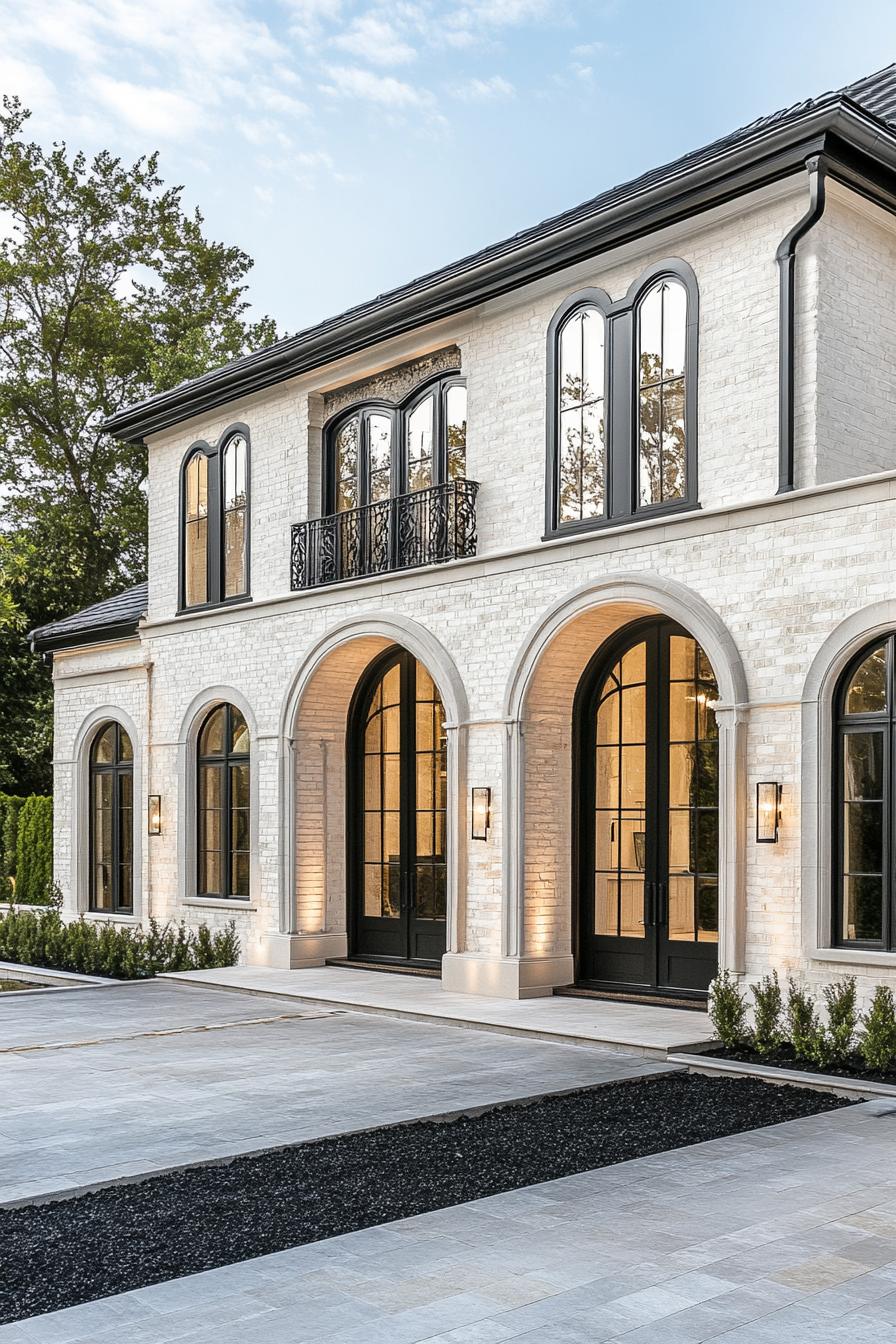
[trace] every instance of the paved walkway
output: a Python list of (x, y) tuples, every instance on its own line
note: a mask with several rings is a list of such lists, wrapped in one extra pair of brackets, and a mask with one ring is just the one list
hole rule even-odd
[(148, 1288), (0, 1329), (0, 1344), (169, 1344), (180, 1339), (195, 1344), (484, 1344), (514, 1339), (531, 1344), (693, 1344), (710, 1339), (732, 1344), (888, 1344), (896, 1343), (896, 1104), (875, 1102), (559, 1180)]
[(294, 1001), (159, 980), (104, 988), (0, 997), (0, 1070), (3, 1104), (0, 1114), (0, 1204), (91, 1186), (124, 1177), (332, 1134), (653, 1072), (666, 1066), (639, 1056), (463, 1030), (442, 1023), (400, 1021), (364, 1014), (308, 1008)]
[(710, 1023), (706, 1013), (641, 1004), (554, 996), (514, 1000), (445, 992), (437, 979), (333, 967), (289, 971), (245, 966), (220, 970), (180, 973), (171, 978), (194, 983), (256, 990), (329, 1006), (353, 1007), (399, 1017), (435, 1019), (479, 1028), (585, 1044), (597, 1044), (660, 1056), (712, 1038)]

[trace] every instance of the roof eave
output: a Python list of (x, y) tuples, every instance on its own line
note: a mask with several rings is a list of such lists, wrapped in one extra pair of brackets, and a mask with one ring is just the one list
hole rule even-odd
[(618, 200), (530, 237), (510, 238), (499, 252), (426, 276), (418, 288), (405, 291), (370, 308), (281, 343), (238, 366), (228, 366), (110, 417), (104, 428), (125, 441), (138, 442), (173, 425), (413, 329), (450, 316), (588, 258), (798, 172), (807, 157), (829, 149), (831, 136), (890, 170), (896, 170), (896, 137), (886, 125), (847, 98), (840, 98), (758, 131), (736, 145), (722, 147), (714, 157), (678, 168), (659, 181), (621, 196)]
[(33, 653), (49, 653), (76, 649), (96, 644), (121, 642), (137, 638), (139, 634), (138, 622), (130, 621), (102, 627), (71, 631), (41, 637), (40, 628), (33, 630), (28, 636)]

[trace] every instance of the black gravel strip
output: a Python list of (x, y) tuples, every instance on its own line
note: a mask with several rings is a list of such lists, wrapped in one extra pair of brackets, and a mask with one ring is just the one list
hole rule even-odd
[(68, 1199), (0, 1211), (0, 1322), (12, 1321), (398, 1219), (580, 1172), (853, 1104), (820, 1091), (770, 1085), (754, 1079), (718, 1079), (675, 1072), (511, 1104), (449, 1120), (418, 1121), (314, 1141), (221, 1163), (190, 1167)]
[(874, 1071), (867, 1068), (860, 1054), (854, 1053), (837, 1065), (821, 1066), (797, 1057), (792, 1045), (784, 1044), (770, 1054), (762, 1055), (756, 1051), (745, 1049), (741, 1050), (722, 1047), (698, 1051), (702, 1055), (708, 1057), (793, 1070), (830, 1077), (896, 1085), (896, 1070)]

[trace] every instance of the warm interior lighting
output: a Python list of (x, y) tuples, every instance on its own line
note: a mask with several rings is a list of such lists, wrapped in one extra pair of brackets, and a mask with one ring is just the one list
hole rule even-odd
[(148, 834), (152, 836), (157, 836), (161, 834), (161, 795), (149, 795), (148, 802)]
[(471, 834), (473, 839), (487, 840), (490, 823), (490, 805), (491, 789), (487, 787), (473, 787), (472, 792), (472, 829)]
[(756, 791), (756, 839), (758, 843), (777, 843), (779, 834), (782, 787), (778, 782), (757, 782)]

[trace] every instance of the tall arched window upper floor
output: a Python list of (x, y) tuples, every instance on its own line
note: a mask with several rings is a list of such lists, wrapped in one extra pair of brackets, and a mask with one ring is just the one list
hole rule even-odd
[(673, 258), (649, 269), (633, 284), (624, 298), (613, 303), (602, 289), (587, 289), (570, 296), (554, 314), (547, 333), (547, 373), (546, 534), (554, 536), (697, 506), (696, 398), (697, 380), (698, 291), (694, 272), (685, 262)]
[(357, 404), (335, 417), (325, 426), (322, 501), (321, 513), (325, 516), (341, 513), (466, 477), (467, 410), (465, 381), (455, 371), (423, 384), (397, 405), (380, 399)]
[(249, 435), (245, 425), (229, 427), (213, 447), (204, 442), (193, 444), (182, 462), (180, 497), (180, 579), (179, 610), (186, 610), (245, 600), (249, 595)]

